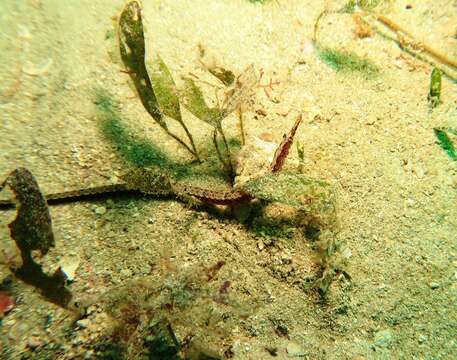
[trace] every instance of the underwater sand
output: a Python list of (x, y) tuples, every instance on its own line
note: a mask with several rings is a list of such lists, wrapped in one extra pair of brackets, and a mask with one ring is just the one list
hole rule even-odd
[[(183, 283), (196, 283), (193, 303), (165, 311), (180, 342), (190, 336), (207, 356), (238, 359), (398, 359), (453, 359), (457, 351), (457, 164), (438, 146), (433, 127), (456, 128), (456, 71), (443, 78), (442, 104), (430, 112), (427, 97), (432, 66), (403, 51), (394, 40), (376, 33), (362, 40), (354, 34), (354, 22), (350, 14), (329, 14), (321, 23), (319, 43), (352, 52), (372, 61), (381, 70), (378, 76), (368, 79), (357, 73), (337, 72), (320, 60), (311, 42), (315, 19), (325, 7), (324, 1), (278, 0), (261, 5), (242, 0), (143, 1), (148, 52), (159, 51), (175, 77), (201, 72), (198, 60), (199, 46), (226, 68), (239, 73), (250, 64), (264, 71), (263, 85), (271, 78), (280, 82), (266, 93), (259, 87), (254, 105), (244, 114), (248, 145), (264, 132), (277, 144), (291, 127), (299, 110), (305, 116), (296, 138), (305, 148), (304, 174), (330, 182), (338, 193), (338, 232), (334, 235), (351, 280), (337, 274), (324, 301), (311, 286), (317, 275), (318, 254), (296, 223), (262, 225), (261, 229), (246, 226), (231, 217), (218, 215), (174, 200), (117, 196), (107, 200), (80, 202), (50, 207), (57, 244), (41, 261), (46, 272), (52, 272), (59, 264), (75, 268), (74, 281), (68, 286), (77, 301), (90, 305), (87, 317), (73, 324), (76, 315), (45, 300), (35, 289), (13, 278), (11, 288), (16, 305), (0, 322), (1, 359), (101, 359), (99, 343), (108, 336), (112, 322), (107, 315), (103, 293), (127, 287), (133, 298), (142, 286), (157, 289), (183, 288)], [(127, 166), (114, 147), (102, 134), (93, 100), (94, 87), (107, 89), (119, 103), (123, 120), (135, 135), (148, 139), (175, 160), (188, 160), (187, 154), (161, 132), (136, 97), (117, 55), (113, 18), (121, 12), (123, 1), (3, 0), (0, 6), (0, 180), (18, 166), (27, 167), (36, 177), (44, 194), (116, 182)], [(383, 13), (451, 57), (457, 58), (457, 2), (441, 1), (398, 1)], [(7, 225), (14, 219), (15, 211), (0, 211), (1, 280), (11, 275), (8, 264), (15, 250)], [(185, 120), (196, 135), (197, 145), (203, 148), (210, 129), (184, 111)], [(222, 260), (226, 262), (211, 281), (201, 283), (206, 270)], [(230, 282), (228, 303), (213, 301), (226, 282)], [(231, 115), (225, 124), (229, 134), (237, 135), (237, 116)], [(285, 168), (297, 170), (298, 156), (294, 145)]]

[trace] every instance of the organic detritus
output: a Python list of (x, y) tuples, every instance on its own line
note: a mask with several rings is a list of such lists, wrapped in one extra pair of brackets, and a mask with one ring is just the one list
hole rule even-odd
[(19, 278), (25, 282), (38, 288), (47, 299), (61, 306), (66, 306), (70, 301), (72, 296), (69, 290), (65, 286), (66, 277), (60, 269), (57, 269), (53, 275), (48, 275), (43, 272), (41, 265), (37, 264), (32, 256), (32, 251), (39, 250), (42, 255), (46, 254), (51, 247), (55, 246), (54, 235), (52, 229), (52, 223), (46, 201), (40, 190), (37, 182), (31, 172), (24, 168), (16, 168), (7, 178), (0, 187), (0, 191), (7, 185), (14, 193), (18, 203), (17, 218), (9, 225), (11, 232), (11, 236), (14, 240), (20, 252), (22, 260), (21, 266), (17, 268), (12, 268), (13, 273)]

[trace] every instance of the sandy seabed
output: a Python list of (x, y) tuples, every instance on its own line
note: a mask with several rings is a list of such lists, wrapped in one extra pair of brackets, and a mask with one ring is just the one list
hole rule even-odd
[[(255, 102), (244, 114), (248, 145), (262, 137), (279, 144), (300, 111), (305, 118), (296, 138), (305, 148), (304, 174), (330, 182), (338, 193), (338, 232), (334, 234), (345, 260), (344, 270), (351, 278), (337, 275), (324, 302), (312, 288), (317, 269), (314, 246), (297, 224), (277, 225), (245, 226), (229, 216), (222, 216), (170, 199), (149, 199), (122, 197), (50, 207), (57, 246), (41, 260), (46, 271), (52, 271), (59, 264), (74, 267), (74, 280), (69, 286), (76, 300), (89, 305), (88, 315), (74, 324), (74, 313), (47, 302), (36, 290), (13, 278), (8, 286), (17, 304), (0, 322), (0, 348), (4, 359), (48, 359), (100, 358), (113, 324), (103, 294), (127, 288), (132, 300), (144, 292), (153, 294), (155, 307), (163, 296), (178, 289), (192, 294), (191, 299), (165, 311), (180, 343), (193, 342), (191, 358), (207, 357), (243, 359), (293, 358), (324, 359), (451, 359), (457, 351), (457, 201), (456, 164), (439, 146), (432, 128), (457, 128), (456, 72), (443, 77), (441, 106), (430, 112), (427, 97), (432, 66), (401, 49), (395, 39), (376, 33), (362, 39), (355, 35), (356, 25), (351, 14), (331, 13), (322, 20), (318, 39), (322, 45), (353, 52), (372, 61), (380, 70), (378, 76), (368, 79), (357, 73), (337, 72), (320, 60), (311, 40), (316, 18), (325, 8), (325, 1), (276, 0), (261, 5), (242, 0), (143, 1), (148, 55), (158, 50), (175, 77), (201, 72), (199, 49), (226, 68), (238, 73), (252, 63), (258, 73), (263, 70), (262, 85), (271, 79), (277, 84), (270, 89), (257, 88)], [(185, 152), (163, 134), (136, 97), (117, 55), (113, 18), (121, 12), (123, 1), (5, 0), (0, 5), (0, 180), (19, 165), (29, 168), (36, 177), (45, 194), (115, 182), (127, 166), (102, 133), (93, 101), (94, 88), (103, 87), (118, 101), (123, 120), (134, 134), (151, 140), (174, 160), (188, 160)], [(436, 1), (394, 1), (383, 13), (450, 57), (457, 58), (457, 2), (440, 0)], [(2, 280), (11, 275), (8, 265), (15, 250), (7, 225), (14, 217), (14, 211), (1, 211), (0, 216), (0, 240), (3, 251), (0, 272)], [(209, 129), (185, 111), (184, 118), (196, 135), (197, 145), (203, 148)], [(295, 146), (285, 166), (290, 170), (298, 168), (298, 158)], [(225, 123), (229, 133), (237, 135), (237, 118), (233, 114)], [(201, 280), (220, 260), (226, 262), (209, 281)], [(223, 302), (217, 296), (229, 293)], [(335, 2), (334, 9), (345, 3)]]

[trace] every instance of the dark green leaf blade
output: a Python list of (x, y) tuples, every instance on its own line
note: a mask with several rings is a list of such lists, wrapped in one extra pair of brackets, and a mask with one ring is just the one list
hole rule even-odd
[(184, 105), (193, 115), (217, 129), (220, 129), (222, 116), (220, 110), (213, 108), (211, 108), (207, 105), (202, 93), (202, 92), (192, 79), (188, 78), (184, 78), (185, 85), (181, 92), (181, 94)]
[(143, 105), (148, 112), (153, 118), (162, 128), (167, 129), (167, 125), (161, 111), (148, 74), (145, 63), (145, 43), (140, 4), (136, 1), (130, 1), (125, 7), (121, 14), (119, 22), (119, 42), (121, 57), (126, 69), (132, 80)]
[(440, 147), (444, 150), (451, 159), (456, 160), (457, 160), (457, 154), (453, 143), (445, 131), (437, 128), (433, 128), (434, 132), (439, 142)]
[(180, 124), (182, 121), (180, 106), (176, 85), (167, 66), (160, 56), (158, 54), (155, 59), (147, 64), (153, 88), (160, 108), (163, 113), (171, 118), (177, 120)]

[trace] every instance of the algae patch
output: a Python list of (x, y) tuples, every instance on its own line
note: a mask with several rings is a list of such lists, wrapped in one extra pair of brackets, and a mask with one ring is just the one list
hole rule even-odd
[(357, 72), (364, 75), (368, 78), (373, 78), (379, 74), (379, 68), (373, 63), (369, 60), (361, 57), (353, 53), (327, 47), (317, 47), (318, 57), (323, 61), (329, 66), (338, 72)]
[(440, 129), (435, 128), (433, 129), (435, 134), (435, 135), (439, 142), (440, 147), (444, 150), (451, 159), (456, 160), (457, 160), (457, 154), (453, 143), (445, 131)]

